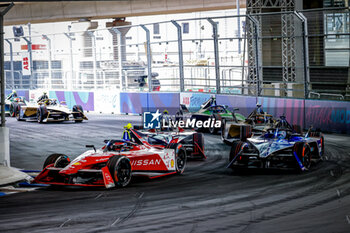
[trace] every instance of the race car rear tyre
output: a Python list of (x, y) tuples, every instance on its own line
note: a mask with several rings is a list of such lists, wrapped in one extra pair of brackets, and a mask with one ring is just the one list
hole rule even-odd
[[(81, 105), (74, 105), (72, 109), (73, 112), (80, 112), (78, 113), (73, 113), (73, 117), (77, 120), (74, 121), (77, 123), (81, 123), (83, 121), (82, 117), (83, 119), (83, 109)], [(78, 118), (80, 119), (77, 119)]]
[(295, 132), (295, 133), (302, 134), (302, 129), (300, 125), (294, 124), (293, 123), (292, 127)]
[(226, 134), (225, 136), (226, 132), (226, 120), (225, 117), (222, 121), (221, 134), (221, 138), (223, 142), (226, 138)]
[[(217, 134), (218, 130), (216, 127), (214, 127), (215, 124), (210, 124), (209, 128), (209, 132), (212, 134)], [(216, 122), (216, 118), (217, 117), (214, 116), (210, 117), (210, 119), (211, 123), (212, 121)], [(214, 126), (212, 127), (211, 128), (212, 125)]]
[(233, 142), (230, 152), (229, 159), (229, 163), (231, 163), (231, 162), (236, 156), (240, 151), (242, 146), (244, 142), (240, 141), (235, 141), (237, 142)]
[(169, 144), (168, 148), (176, 150), (175, 151), (175, 167), (176, 171), (178, 174), (182, 174), (184, 172), (186, 165), (187, 160), (187, 156), (186, 151), (183, 145), (179, 143), (173, 143)]
[(321, 151), (320, 155), (323, 156), (325, 152), (325, 149), (324, 136), (321, 136), (320, 140), (321, 146)]
[(23, 120), (20, 115), (21, 111), (21, 106), (19, 105), (17, 105), (16, 117), (17, 121), (23, 121)]
[(16, 116), (17, 106), (19, 104), (15, 103), (11, 103), (9, 109), (10, 115), (11, 117), (15, 117)]
[(202, 158), (205, 159), (206, 159), (206, 157), (204, 153), (204, 137), (202, 133), (195, 133), (193, 136), (193, 140), (194, 144), (195, 142), (198, 144), (193, 146), (198, 146), (200, 149), (202, 153), (203, 151), (202, 155)]
[[(311, 153), (310, 146), (306, 143), (302, 142), (298, 142), (296, 143), (295, 143), (293, 148), (293, 152), (297, 152), (296, 153), (300, 161), (304, 168), (309, 169), (311, 165), (312, 154)], [(301, 169), (297, 161), (296, 167), (297, 165), (297, 169)]]
[(123, 187), (127, 186), (130, 183), (132, 175), (131, 164), (130, 160), (126, 157), (121, 155), (115, 155), (108, 159), (107, 166), (116, 185), (116, 186)]
[(54, 167), (59, 168), (63, 168), (67, 166), (70, 162), (71, 161), (67, 155), (61, 154), (50, 154), (52, 155), (48, 156), (44, 163), (43, 168), (44, 168), (51, 164), (54, 164)]

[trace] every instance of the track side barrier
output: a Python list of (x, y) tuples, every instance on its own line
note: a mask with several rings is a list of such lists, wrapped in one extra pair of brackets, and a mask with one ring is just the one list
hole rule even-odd
[[(311, 124), (314, 129), (319, 129), (324, 132), (333, 132), (337, 133), (350, 134), (350, 102), (343, 101), (298, 99), (270, 97), (259, 97), (236, 95), (232, 95), (216, 94), (216, 98), (217, 104), (227, 105), (231, 111), (238, 107), (238, 112), (246, 116), (255, 108), (258, 101), (261, 105), (263, 110), (277, 117), (285, 115), (290, 123), (294, 125), (299, 125), (307, 129)], [(79, 103), (87, 111), (94, 111), (106, 113), (139, 114), (146, 110), (148, 111), (157, 109), (162, 110), (167, 109), (171, 115), (175, 109), (179, 108), (179, 104), (183, 104), (192, 111), (198, 110), (201, 104), (215, 94), (207, 93), (182, 92), (184, 93), (133, 93), (113, 91), (53, 91), (48, 91), (50, 98), (55, 98), (61, 101), (66, 101), (69, 107)], [(24, 96), (29, 99), (34, 99), (41, 95), (44, 90), (16, 90), (19, 96)], [(11, 93), (11, 90), (6, 90), (7, 94)]]
[(95, 93), (91, 91), (74, 91), (52, 90), (48, 90), (38, 89), (36, 90), (30, 90), (29, 93), (30, 99), (36, 100), (42, 95), (44, 91), (48, 94), (49, 98), (56, 99), (60, 102), (66, 102), (66, 104), (70, 109), (75, 105), (80, 105), (82, 106), (84, 111), (95, 111), (94, 95)]

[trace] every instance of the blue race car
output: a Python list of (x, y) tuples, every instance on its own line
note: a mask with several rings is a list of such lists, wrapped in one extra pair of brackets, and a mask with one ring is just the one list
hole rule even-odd
[(228, 167), (233, 169), (246, 168), (261, 168), (265, 169), (269, 168), (288, 169), (295, 169), (303, 171), (309, 169), (312, 163), (321, 160), (324, 154), (324, 138), (321, 132), (311, 132), (311, 127), (305, 135), (300, 132), (296, 132), (290, 124), (286, 120), (283, 115), (275, 124), (274, 126), (268, 129), (262, 134), (255, 136), (251, 133), (242, 137), (240, 141), (232, 141)]

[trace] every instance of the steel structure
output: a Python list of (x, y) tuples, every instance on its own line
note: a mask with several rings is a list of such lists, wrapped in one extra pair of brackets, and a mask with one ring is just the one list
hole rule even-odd
[[(280, 1), (281, 7), (281, 11), (285, 13), (281, 15), (282, 37), (282, 65), (283, 69), (282, 74), (285, 88), (288, 82), (295, 82), (296, 76), (296, 61), (295, 38), (295, 18), (294, 20), (295, 14), (286, 12), (294, 12), (295, 6), (294, 0), (284, 0)], [(286, 95), (286, 93), (283, 94)]]
[[(263, 74), (259, 68), (260, 66), (256, 59), (261, 53), (261, 44), (259, 40), (259, 35), (261, 35), (261, 20), (259, 16), (255, 16), (261, 14), (262, 10), (263, 2), (262, 0), (247, 0), (247, 15), (256, 15), (251, 17), (255, 18), (255, 23), (251, 20), (247, 20), (246, 23), (247, 27), (246, 27), (248, 58), (248, 85), (251, 86), (260, 81), (259, 77)], [(256, 90), (255, 93), (249, 87), (247, 94), (252, 94), (259, 95), (260, 90)]]
[(9, 4), (0, 5), (0, 70), (1, 68), (0, 77), (0, 99), (1, 119), (1, 127), (5, 127), (5, 83), (4, 64), (4, 36), (3, 38), (4, 32), (4, 28), (3, 23), (4, 17), (8, 11), (12, 8), (14, 4), (13, 3)]
[[(35, 65), (33, 72), (34, 81), (21, 72), (21, 54), (28, 49), (21, 51), (20, 43), (15, 43), (16, 39), (25, 42), (29, 35), (18, 38), (6, 38), (6, 63), (7, 89), (30, 89), (30, 82), (34, 84), (34, 89), (75, 90), (90, 90), (117, 89), (121, 91), (188, 91), (229, 94), (239, 94), (263, 96), (277, 96), (303, 98), (327, 98), (333, 94), (334, 98), (347, 98), (344, 90), (348, 84), (348, 76), (344, 75), (348, 70), (348, 60), (343, 56), (333, 55), (348, 52), (349, 38), (348, 26), (349, 9), (335, 9), (299, 11), (292, 11), (293, 2), (284, 5), (279, 1), (250, 1), (251, 6), (249, 14), (205, 17), (158, 22), (150, 22), (139, 25), (122, 25), (106, 24), (106, 28), (97, 29), (97, 22), (89, 22), (95, 27), (85, 25), (81, 31), (68, 29), (65, 33), (44, 34), (50, 41), (40, 34), (31, 36), (33, 44), (48, 44), (48, 50), (32, 50)], [(326, 63), (336, 64), (335, 60), (347, 64), (342, 67), (330, 67), (326, 64), (321, 67), (314, 64), (314, 56), (327, 59)], [(327, 16), (329, 32), (320, 34), (320, 30), (315, 31), (311, 24), (318, 23), (318, 27), (323, 29), (324, 16)], [(147, 88), (139, 86), (139, 76), (146, 76), (152, 81)], [(235, 27), (241, 20), (245, 35), (241, 37)], [(321, 81), (315, 74), (315, 69), (319, 69), (320, 75), (325, 74)], [(243, 40), (243, 53), (239, 54), (240, 40)], [(264, 7), (272, 8), (271, 12), (262, 12)], [(158, 34), (154, 30), (154, 24), (158, 24)], [(331, 84), (335, 87), (333, 92), (328, 91)], [(312, 51), (312, 61), (309, 57), (309, 46)], [(338, 73), (343, 72), (343, 77), (328, 72)], [(89, 56), (85, 56), (84, 51), (90, 51)], [(91, 43), (84, 43), (87, 36)], [(233, 25), (231, 29), (227, 31), (227, 25)], [(320, 41), (328, 44), (324, 48)], [(50, 50), (53, 56), (50, 62)], [(323, 92), (322, 87), (329, 88)], [(49, 42), (53, 43), (52, 51)], [(334, 23), (336, 27), (332, 26), (330, 22)], [(338, 86), (344, 89), (339, 91)], [(340, 51), (339, 45), (343, 46)]]
[[(293, 13), (295, 9), (295, 0), (247, 0), (247, 12), (254, 15), (262, 13), (264, 8), (274, 9), (278, 9), (282, 12), (281, 17), (282, 55), (282, 72), (284, 91), (284, 96), (287, 96), (286, 91), (288, 83), (296, 81), (296, 61), (295, 38), (295, 16)], [(257, 80), (257, 68), (255, 67), (260, 67), (261, 64), (256, 64), (256, 60), (255, 57), (257, 52), (261, 51), (261, 40), (258, 44), (258, 51), (256, 51), (256, 45), (254, 36), (254, 29), (249, 21), (248, 28), (249, 31), (248, 36), (248, 51), (249, 77), (253, 83)], [(262, 36), (261, 31), (261, 17), (255, 15), (255, 18), (258, 22), (260, 29), (257, 34)]]

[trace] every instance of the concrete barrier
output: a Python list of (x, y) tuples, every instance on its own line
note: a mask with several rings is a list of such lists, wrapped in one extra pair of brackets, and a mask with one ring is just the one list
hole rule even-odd
[(98, 90), (94, 92), (94, 110), (95, 112), (120, 114), (120, 92), (116, 90)]
[[(263, 110), (277, 117), (284, 115), (291, 124), (298, 124), (307, 129), (312, 124), (314, 128), (318, 128), (326, 132), (330, 132), (350, 134), (350, 102), (340, 101), (302, 99), (292, 98), (264, 97), (258, 97), (238, 95), (232, 95), (216, 94), (217, 104), (228, 105), (230, 109), (239, 108), (239, 112), (244, 115), (248, 115), (255, 107), (257, 101), (261, 103)], [(200, 105), (214, 94), (204, 93), (159, 93), (155, 92), (151, 93), (133, 93), (113, 91), (97, 91), (93, 92), (73, 91), (54, 91), (48, 90), (50, 98), (56, 98), (61, 101), (66, 101), (69, 106), (76, 104), (81, 104), (85, 110), (107, 113), (140, 114), (146, 110), (158, 109), (162, 110), (169, 109), (171, 114), (173, 110), (179, 108), (179, 104), (183, 104), (193, 111), (197, 111)], [(36, 91), (30, 91), (22, 90), (23, 94), (29, 95), (30, 99), (43, 92), (42, 90)]]
[(0, 163), (1, 165), (9, 167), (10, 165), (10, 148), (9, 133), (9, 129), (6, 127), (0, 127)]

